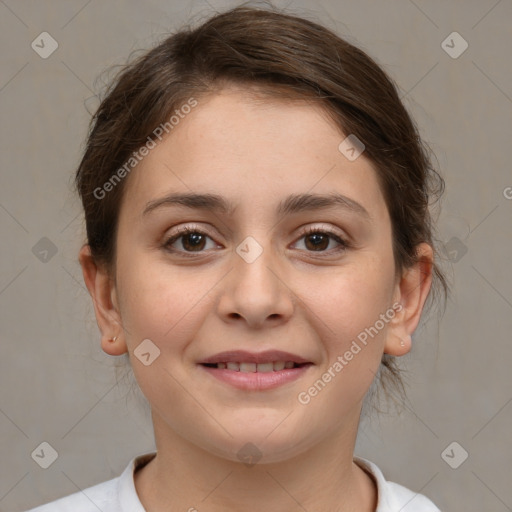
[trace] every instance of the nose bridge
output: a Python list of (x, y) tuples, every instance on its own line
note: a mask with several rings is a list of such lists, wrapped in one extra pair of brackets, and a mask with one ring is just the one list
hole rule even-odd
[(279, 257), (275, 252), (268, 237), (268, 233), (261, 232), (260, 235), (246, 237), (235, 249), (233, 256), (233, 267), (230, 273), (229, 284), (225, 287), (222, 299), (220, 303), (220, 313), (226, 317), (243, 317), (249, 323), (254, 325), (260, 324), (269, 318), (279, 318), (284, 319), (290, 316), (293, 308), (290, 291), (283, 283), (279, 275)]
[(263, 240), (263, 234), (258, 237), (262, 243), (252, 236), (247, 237), (236, 247), (234, 261), (236, 280), (240, 285), (251, 288), (256, 293), (259, 288), (270, 293), (274, 285), (270, 282), (276, 278), (270, 270), (275, 264), (275, 256), (272, 252), (272, 244), (267, 239)]

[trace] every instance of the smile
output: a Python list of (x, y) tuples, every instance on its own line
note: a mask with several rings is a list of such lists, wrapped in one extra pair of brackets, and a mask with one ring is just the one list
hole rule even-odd
[(275, 362), (261, 363), (231, 362), (223, 363), (199, 364), (198, 366), (214, 379), (229, 387), (247, 391), (263, 391), (275, 389), (286, 384), (294, 382), (304, 376), (313, 365), (313, 363), (303, 363), (299, 364), (289, 361), (277, 361)]
[(272, 362), (261, 363), (245, 362), (223, 362), (207, 364), (204, 365), (212, 368), (225, 369), (233, 371), (239, 371), (245, 373), (266, 373), (278, 371), (285, 369), (291, 369), (300, 365), (292, 361), (276, 361)]

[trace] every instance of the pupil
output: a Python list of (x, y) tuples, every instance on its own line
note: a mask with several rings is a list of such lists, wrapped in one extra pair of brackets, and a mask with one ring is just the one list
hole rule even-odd
[[(186, 245), (189, 245), (194, 248), (202, 248), (201, 242), (204, 246), (204, 240), (201, 240), (201, 239), (203, 235), (196, 233), (189, 233), (184, 239), (184, 248), (187, 248)], [(191, 241), (192, 239), (192, 243), (188, 243)]]
[[(316, 233), (316, 234), (309, 235), (308, 240), (315, 240), (313, 243), (313, 250), (325, 249), (328, 245), (328, 240), (326, 236), (325, 235)], [(327, 240), (327, 246), (325, 243)]]

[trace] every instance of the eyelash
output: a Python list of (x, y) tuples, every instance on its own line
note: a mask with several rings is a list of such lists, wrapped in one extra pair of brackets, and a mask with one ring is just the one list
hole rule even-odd
[[(170, 247), (174, 242), (187, 235), (192, 233), (197, 234), (211, 238), (207, 233), (193, 226), (188, 226), (181, 228), (164, 242), (163, 248), (170, 253), (178, 253), (187, 257), (195, 257), (206, 251), (184, 251), (175, 249)], [(301, 235), (299, 239), (315, 234), (322, 234), (327, 235), (342, 246), (334, 250), (322, 251), (306, 251), (310, 253), (333, 253), (343, 252), (352, 247), (350, 243), (345, 239), (341, 238), (338, 234), (331, 230), (317, 227), (308, 227)]]

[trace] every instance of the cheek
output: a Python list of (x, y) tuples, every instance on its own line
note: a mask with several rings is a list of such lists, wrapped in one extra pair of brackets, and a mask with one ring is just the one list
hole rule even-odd
[[(332, 349), (342, 349), (366, 329), (374, 325), (379, 319), (391, 306), (390, 300), (393, 292), (393, 269), (392, 262), (381, 257), (368, 255), (368, 257), (361, 257), (351, 263), (324, 274), (305, 277), (298, 281), (301, 290), (300, 294), (308, 308), (316, 314), (316, 319), (315, 323), (329, 341)], [(379, 330), (385, 330), (379, 321)]]
[[(322, 425), (329, 425), (334, 429), (353, 410), (359, 406), (375, 377), (381, 362), (388, 321), (387, 314), (392, 318), (393, 311), (390, 302), (392, 291), (392, 267), (383, 269), (381, 260), (373, 260), (372, 265), (356, 265), (342, 269), (325, 279), (325, 291), (310, 293), (306, 304), (314, 313), (315, 331), (322, 341), (322, 346), (325, 353), (319, 374), (301, 390), (302, 394), (297, 397), (300, 404), (308, 410), (305, 420), (313, 430), (323, 428)], [(387, 321), (383, 321), (382, 314)]]
[(127, 330), (127, 341), (131, 353), (143, 339), (150, 339), (160, 350), (163, 356), (171, 356), (180, 352), (198, 330), (206, 309), (210, 301), (207, 291), (215, 285), (215, 278), (210, 271), (198, 272), (197, 268), (173, 267), (162, 259), (142, 254), (132, 254), (120, 262), (118, 276), (119, 285), (123, 300), (121, 310), (122, 321)]

